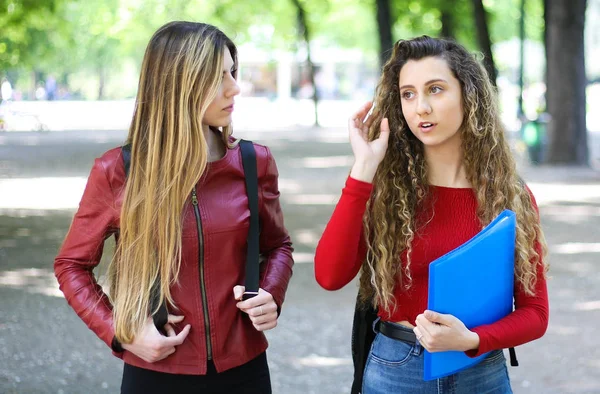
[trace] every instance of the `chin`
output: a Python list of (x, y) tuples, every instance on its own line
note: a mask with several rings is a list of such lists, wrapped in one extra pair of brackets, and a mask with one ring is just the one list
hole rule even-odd
[(215, 127), (226, 127), (231, 125), (232, 121), (233, 120), (229, 117), (224, 119), (223, 119), (213, 122), (216, 123), (212, 126)]
[(214, 122), (210, 124), (210, 127), (217, 128), (221, 128), (226, 127), (231, 125), (231, 121), (224, 121), (222, 122)]
[(438, 138), (420, 138), (421, 143), (425, 146), (428, 147), (434, 147), (439, 146), (444, 144), (447, 140), (441, 140)]

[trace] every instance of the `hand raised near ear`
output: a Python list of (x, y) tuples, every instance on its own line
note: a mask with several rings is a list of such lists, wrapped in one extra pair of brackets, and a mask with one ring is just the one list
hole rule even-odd
[(370, 117), (365, 120), (369, 111), (372, 107), (372, 103), (368, 102), (348, 119), (348, 128), (350, 141), (355, 158), (355, 163), (352, 168), (351, 176), (356, 179), (366, 182), (372, 182), (378, 166), (383, 159), (387, 150), (390, 132), (388, 118), (383, 118), (380, 125), (380, 134), (378, 138), (372, 141), (368, 141), (368, 131), (372, 124), (374, 118)]

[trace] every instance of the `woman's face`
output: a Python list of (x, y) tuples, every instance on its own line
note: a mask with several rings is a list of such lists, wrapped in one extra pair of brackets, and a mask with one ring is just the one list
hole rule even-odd
[(224, 51), (224, 58), (221, 83), (217, 95), (209, 105), (204, 115), (203, 122), (204, 126), (225, 127), (232, 123), (232, 113), (234, 109), (234, 97), (240, 93), (240, 89), (235, 78), (237, 70), (230, 52), (227, 48)]
[(455, 78), (446, 61), (438, 57), (428, 57), (418, 60), (410, 60), (402, 67), (399, 77), (399, 82), (402, 111), (412, 133), (425, 145), (425, 149), (446, 146), (453, 146), (460, 147), (460, 139), (459, 130), (463, 121), (462, 91), (459, 81)]

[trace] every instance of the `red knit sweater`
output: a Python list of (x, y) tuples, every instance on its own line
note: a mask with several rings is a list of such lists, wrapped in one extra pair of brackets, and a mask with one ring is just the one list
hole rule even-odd
[[(476, 213), (477, 201), (472, 189), (430, 186), (430, 203), (425, 203), (417, 216), (417, 223), (421, 223), (412, 243), (411, 264), (412, 285), (409, 290), (402, 290), (401, 286), (397, 286), (394, 293), (397, 309), (390, 314), (380, 307), (379, 314), (382, 320), (396, 322), (405, 320), (414, 325), (417, 316), (427, 308), (429, 263), (464, 243), (478, 233), (481, 229)], [(325, 289), (336, 290), (346, 285), (356, 276), (365, 257), (366, 251), (362, 221), (366, 206), (372, 190), (372, 184), (359, 181), (348, 177), (340, 199), (316, 249), (315, 262), (315, 273), (318, 283)], [(469, 356), (474, 357), (492, 350), (517, 346), (541, 337), (547, 328), (549, 314), (546, 281), (540, 263), (534, 296), (527, 295), (517, 281), (515, 285), (515, 311), (497, 322), (471, 329), (481, 337), (478, 350), (466, 352)], [(406, 251), (400, 257), (404, 268), (406, 262)]]

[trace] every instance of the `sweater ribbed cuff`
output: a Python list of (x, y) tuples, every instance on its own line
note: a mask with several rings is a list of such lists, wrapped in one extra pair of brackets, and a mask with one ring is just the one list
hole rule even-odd
[(353, 194), (365, 197), (369, 197), (373, 189), (373, 184), (355, 179), (348, 175), (345, 185), (345, 189)]

